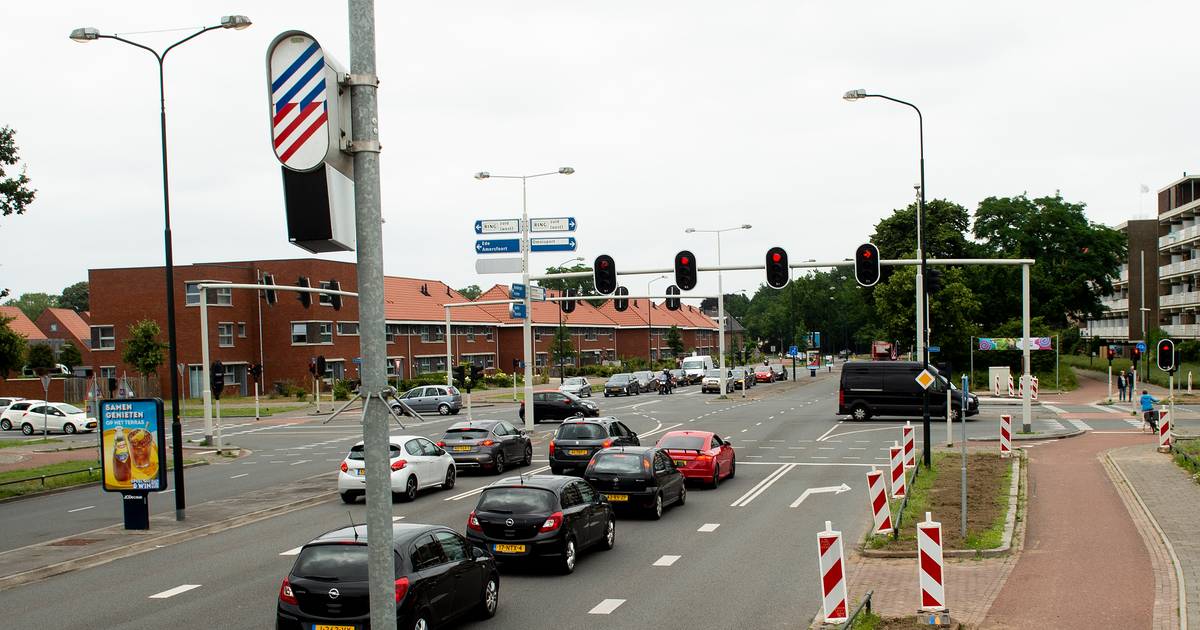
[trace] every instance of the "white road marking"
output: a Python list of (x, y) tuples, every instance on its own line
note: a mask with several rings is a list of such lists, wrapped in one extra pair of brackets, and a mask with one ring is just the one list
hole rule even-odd
[(394, 522), (401, 520), (405, 518), (405, 516), (393, 516), (392, 519), (393, 523)]
[(1090, 406), (1099, 410), (1103, 412), (1114, 414), (1120, 414), (1124, 411), (1111, 407), (1113, 406), (1108, 406), (1096, 404), (1091, 404)]
[(312, 460), (300, 460), (292, 463), (289, 465), (293, 466), (302, 464), (307, 463)]
[(817, 442), (823, 441), (826, 437), (840, 426), (842, 422), (840, 422), (832, 427), (816, 440)]
[(1064, 415), (1068, 412), (1056, 406), (1048, 404), (1042, 404), (1043, 408), (1047, 409), (1055, 413)]
[(83, 507), (79, 508), (73, 509), (66, 511), (69, 513), (74, 513), (83, 511), (95, 508), (97, 506), (93, 505)]
[(784, 475), (795, 467), (795, 463), (789, 463), (781, 466), (732, 503), (729, 505), (732, 507), (743, 507), (747, 505), (760, 495)]
[(639, 437), (643, 437), (655, 434), (655, 433), (664, 432), (679, 426), (683, 423), (677, 423), (671, 425), (663, 426), (662, 427), (660, 423), (660, 427), (654, 430), (639, 434)]
[(847, 447), (848, 450), (859, 450), (864, 451), (868, 449), (865, 447)]
[(229, 478), (231, 479), (235, 479), (248, 476), (249, 473), (244, 473), (242, 474), (234, 475)]
[(804, 500), (812, 494), (819, 493), (827, 493), (840, 494), (851, 489), (847, 484), (843, 483), (839, 486), (835, 486), (806, 489), (789, 507), (794, 508), (798, 507)]
[(1066, 428), (1061, 423), (1056, 420), (1052, 419), (1044, 419), (1043, 421), (1049, 425), (1052, 430), (1065, 430)]
[(1073, 419), (1067, 419), (1067, 422), (1076, 428), (1083, 431), (1091, 431), (1092, 427), (1081, 420)]
[(621, 599), (605, 599), (590, 610), (588, 614), (607, 615), (614, 611), (623, 604), (627, 600)]
[(656, 566), (667, 567), (671, 566), (682, 557), (678, 555), (664, 555), (654, 562), (652, 566)]
[[(456, 501), (479, 494), (489, 486), (484, 486), (479, 488), (448, 497), (442, 499), (445, 501)], [(526, 471), (523, 471), (519, 474), (535, 474), (549, 470), (549, 465)]]
[(293, 556), (298, 555), (301, 550), (302, 550), (302, 546), (287, 550), (278, 554), (281, 556)]
[(158, 599), (165, 599), (200, 587), (202, 585), (196, 584), (184, 584), (177, 587), (149, 596), (149, 598)]
[(788, 449), (791, 450), (806, 450), (807, 447), (801, 447), (789, 446)]
[(712, 532), (721, 526), (719, 523), (705, 523), (696, 531), (701, 532)]
[(653, 404), (656, 404), (662, 400), (652, 400), (650, 401), (644, 402), (632, 405), (630, 408), (633, 409), (637, 409), (641, 407)]

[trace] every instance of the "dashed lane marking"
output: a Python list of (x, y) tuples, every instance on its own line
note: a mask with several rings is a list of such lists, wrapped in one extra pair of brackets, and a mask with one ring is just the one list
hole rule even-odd
[(587, 613), (589, 614), (606, 615), (610, 614), (623, 604), (627, 600), (621, 599), (604, 599)]
[(294, 548), (293, 548), (280, 553), (279, 556), (293, 556), (298, 555), (301, 550), (302, 550), (303, 546), (299, 546)]
[(708, 533), (714, 531), (720, 527), (720, 523), (707, 523), (700, 526), (697, 531), (702, 532)]
[(304, 459), (306, 460), (299, 460), (290, 464), (292, 466), (308, 463), (310, 460)]
[[(488, 486), (484, 486), (472, 490), (448, 497), (442, 499), (445, 501), (457, 501), (479, 494), (485, 490)], [(527, 471), (520, 472), (522, 475), (527, 474), (535, 474), (549, 470), (549, 466), (543, 466)]]
[(95, 508), (95, 505), (91, 505), (83, 507), (67, 510), (68, 513), (74, 513), (84, 511)]
[(149, 598), (156, 599), (166, 599), (180, 594), (200, 587), (202, 585), (196, 584), (184, 584), (174, 588), (149, 596)]
[(652, 566), (664, 567), (668, 567), (673, 565), (677, 561), (682, 557), (678, 555), (664, 555), (654, 562)]
[(241, 473), (243, 474), (234, 475), (229, 478), (231, 479), (235, 479), (245, 477), (249, 475), (249, 473)]

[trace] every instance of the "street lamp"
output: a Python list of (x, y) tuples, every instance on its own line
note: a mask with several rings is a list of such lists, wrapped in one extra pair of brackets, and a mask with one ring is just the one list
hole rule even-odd
[(665, 274), (649, 280), (647, 284), (647, 307), (648, 329), (648, 369), (653, 370), (653, 343), (652, 320), (653, 299), (651, 297), (651, 286), (654, 282), (668, 278)]
[(532, 333), (529, 285), (529, 218), (527, 208), (527, 179), (559, 174), (570, 175), (576, 171), (570, 167), (562, 167), (555, 171), (526, 175), (493, 175), (486, 171), (477, 172), (474, 177), (480, 181), (491, 178), (504, 179), (520, 179), (522, 183), (522, 214), (521, 223), (522, 281), (526, 288), (525, 296), (523, 302), (526, 316), (523, 321), (523, 348), (526, 358), (524, 373), (524, 398), (526, 402), (525, 428), (532, 430), (535, 424), (535, 407), (532, 400), (533, 392), (533, 363), (537, 360), (532, 344)]
[(100, 39), (112, 39), (150, 52), (157, 60), (160, 95), (160, 125), (164, 226), (165, 274), (170, 383), (172, 407), (172, 442), (176, 513), (176, 519), (181, 522), (185, 517), (185, 501), (182, 429), (180, 419), (179, 381), (174, 291), (173, 252), (170, 213), (164, 78), (164, 64), (167, 54), (176, 47), (207, 32), (218, 29), (243, 30), (253, 24), (248, 17), (241, 15), (230, 15), (221, 17), (219, 25), (206, 27), (168, 46), (160, 53), (150, 47), (113, 35), (102, 34), (94, 27), (75, 28), (68, 37), (79, 43), (87, 43)]
[[(565, 384), (565, 372), (562, 359), (562, 347), (558, 348), (558, 360), (560, 372), (560, 385)], [(563, 312), (561, 306), (558, 310), (559, 326), (559, 331), (556, 331), (555, 338), (555, 343), (559, 344), (558, 333), (563, 329)], [(581, 262), (585, 260), (583, 257), (574, 257), (557, 264), (555, 268), (563, 268), (568, 262)]]
[[(725, 341), (726, 324), (725, 319), (722, 274), (718, 268), (718, 322), (719, 332), (718, 336), (719, 342), (719, 380), (720, 396), (725, 398), (726, 392)], [(721, 233), (730, 231), (751, 229), (751, 224), (744, 224), (739, 226), (719, 229), (698, 229), (691, 227), (685, 228), (685, 233), (712, 233), (716, 235), (717, 249), (717, 267), (721, 267), (721, 250), (720, 239)]]
[[(870, 94), (860, 88), (844, 92), (843, 99), (850, 101), (855, 101), (867, 98), (879, 98), (910, 107), (917, 113), (919, 132), (919, 154), (920, 190), (917, 221), (917, 241), (919, 263), (915, 282), (916, 298), (916, 334), (917, 351), (921, 356), (924, 369), (929, 367), (927, 310), (928, 306), (928, 296), (925, 289), (924, 278), (926, 274), (926, 256), (924, 242), (924, 230), (926, 190), (924, 172), (923, 135), (923, 117), (919, 108), (912, 103), (881, 94)], [(923, 396), (923, 462), (927, 469), (931, 467), (931, 432), (928, 393), (928, 389)]]

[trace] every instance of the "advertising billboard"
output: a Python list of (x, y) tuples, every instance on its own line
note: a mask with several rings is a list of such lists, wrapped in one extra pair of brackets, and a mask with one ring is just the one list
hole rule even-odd
[(113, 492), (149, 492), (167, 490), (167, 469), (163, 404), (162, 399), (101, 400), (99, 408), (99, 433), (101, 441), (101, 461), (103, 473), (103, 490)]

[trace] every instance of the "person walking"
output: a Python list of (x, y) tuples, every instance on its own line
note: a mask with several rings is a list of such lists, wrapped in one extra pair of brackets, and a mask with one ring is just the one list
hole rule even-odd
[(1117, 386), (1119, 394), (1119, 401), (1123, 403), (1126, 399), (1126, 382), (1125, 373), (1123, 370), (1117, 373)]
[(1143, 390), (1139, 400), (1145, 423), (1149, 424), (1152, 430), (1157, 434), (1158, 428), (1158, 414), (1154, 408), (1154, 404), (1160, 402), (1150, 395), (1147, 390)]

